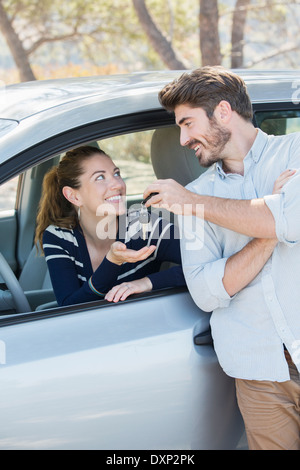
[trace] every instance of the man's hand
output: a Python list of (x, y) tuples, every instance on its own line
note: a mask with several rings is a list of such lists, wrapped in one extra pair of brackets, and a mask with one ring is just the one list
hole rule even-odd
[(188, 215), (192, 215), (193, 193), (185, 188), (174, 180), (170, 179), (163, 180), (158, 180), (147, 187), (144, 193), (143, 197), (146, 198), (152, 193), (158, 193), (150, 198), (146, 203), (147, 207), (151, 206), (155, 208), (163, 208), (168, 210), (176, 214)]
[(148, 247), (146, 246), (139, 250), (128, 249), (124, 243), (117, 241), (112, 244), (110, 249), (106, 256), (109, 261), (115, 264), (121, 265), (125, 262), (131, 263), (135, 263), (139, 261), (143, 260), (147, 258), (155, 251), (156, 247), (154, 244)]

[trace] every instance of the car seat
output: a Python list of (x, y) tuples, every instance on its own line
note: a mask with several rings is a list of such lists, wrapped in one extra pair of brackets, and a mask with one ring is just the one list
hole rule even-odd
[[(53, 307), (57, 306), (47, 265), (45, 258), (39, 251), (38, 253), (34, 245), (25, 263), (19, 278), (19, 282), (28, 300), (30, 305), (33, 310)], [(42, 305), (47, 303), (48, 307)]]
[(202, 167), (195, 156), (194, 150), (189, 149), (180, 145), (180, 130), (178, 126), (172, 126), (170, 127), (160, 128), (154, 131), (151, 143), (151, 158), (154, 171), (158, 179), (162, 179), (171, 178), (184, 186), (194, 180), (206, 170)]

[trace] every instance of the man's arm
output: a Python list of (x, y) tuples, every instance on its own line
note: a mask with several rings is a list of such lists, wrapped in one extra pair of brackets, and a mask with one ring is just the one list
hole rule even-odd
[(228, 259), (225, 266), (223, 281), (224, 288), (231, 297), (248, 285), (259, 273), (262, 269), (272, 254), (277, 244), (278, 240), (276, 239), (253, 239), (240, 251), (229, 258)]
[(239, 233), (256, 238), (276, 238), (275, 226), (275, 222), (271, 212), (265, 203), (264, 199), (240, 200), (220, 198), (211, 196), (199, 196), (199, 201), (195, 204), (199, 203), (204, 205), (204, 219), (208, 221), (233, 231)]
[[(248, 200), (243, 200), (229, 199), (212, 196), (205, 196), (194, 193), (188, 190), (173, 180), (159, 180), (148, 187), (143, 196), (146, 197), (152, 192), (157, 192), (158, 194), (149, 199), (146, 205), (154, 207), (163, 207), (176, 214), (191, 215), (195, 215), (204, 214), (204, 219), (210, 222), (239, 233), (255, 238), (276, 238), (275, 225), (274, 217), (265, 202), (263, 198)], [(205, 211), (198, 210), (201, 205)]]

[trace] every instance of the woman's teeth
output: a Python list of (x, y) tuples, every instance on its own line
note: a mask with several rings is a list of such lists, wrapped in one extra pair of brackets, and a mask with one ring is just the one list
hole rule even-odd
[(121, 200), (121, 196), (119, 195), (117, 196), (113, 196), (106, 199), (106, 201), (112, 202)]

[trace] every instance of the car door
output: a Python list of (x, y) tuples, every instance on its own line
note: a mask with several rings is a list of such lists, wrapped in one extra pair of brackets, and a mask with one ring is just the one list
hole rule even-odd
[[(0, 320), (0, 421), (0, 449), (234, 449), (243, 433), (243, 424), (236, 404), (234, 381), (223, 373), (216, 358), (209, 329), (209, 314), (198, 309), (185, 288), (164, 290), (135, 296), (117, 304), (100, 301), (65, 307), (59, 307), (17, 315), (1, 315)], [(27, 161), (37, 163), (57, 155), (74, 142), (74, 134), (52, 139), (17, 156), (16, 166), (24, 168)], [(105, 141), (105, 124), (101, 123), (102, 132), (86, 127), (76, 133), (76, 143), (96, 141), (109, 147), (109, 141)], [(134, 116), (131, 132), (142, 131), (142, 120)], [(116, 136), (122, 123), (118, 122), (107, 134)], [(18, 237), (29, 237), (24, 224)], [(131, 194), (132, 201), (137, 202), (142, 195)], [(32, 204), (36, 207), (37, 200), (33, 197)], [(127, 130), (131, 118), (126, 118)]]
[(1, 425), (0, 434), (0, 449), (7, 449), (210, 449), (233, 448), (239, 439), (242, 428), (234, 397), (234, 382), (221, 371), (208, 337), (203, 334), (203, 343), (195, 344), (194, 338), (208, 330), (208, 315), (199, 312), (187, 292), (170, 292), (132, 300), (116, 305), (93, 305), (46, 313), (1, 321), (0, 339), (5, 348), (5, 357), (2, 350), (0, 406)]

